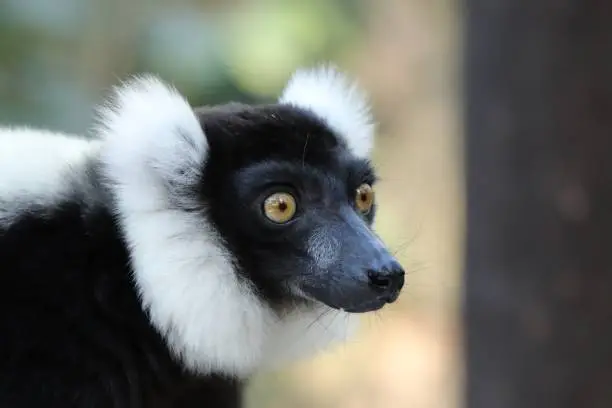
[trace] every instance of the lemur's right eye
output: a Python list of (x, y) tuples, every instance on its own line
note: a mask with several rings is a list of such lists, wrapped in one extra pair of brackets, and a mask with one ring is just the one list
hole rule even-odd
[(263, 211), (266, 217), (274, 223), (283, 224), (289, 222), (294, 216), (296, 212), (297, 206), (295, 198), (290, 194), (282, 192), (278, 192), (273, 194), (266, 198), (263, 205)]
[(358, 209), (361, 213), (365, 214), (369, 213), (374, 203), (374, 190), (370, 184), (365, 183), (360, 186), (356, 191), (355, 199), (356, 205)]

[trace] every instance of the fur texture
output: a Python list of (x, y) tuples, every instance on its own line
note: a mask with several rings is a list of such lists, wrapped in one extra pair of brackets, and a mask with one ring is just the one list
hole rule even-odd
[(35, 206), (43, 206), (52, 205), (70, 194), (71, 184), (67, 179), (79, 177), (87, 160), (95, 150), (98, 144), (89, 140), (71, 135), (67, 135), (43, 130), (20, 127), (21, 128), (0, 128), (0, 208), (0, 226), (9, 224), (25, 211)]
[(290, 79), (288, 84), (282, 94), (279, 102), (310, 110), (329, 125), (347, 144), (351, 151), (359, 158), (368, 158), (373, 147), (375, 127), (366, 95), (355, 83), (351, 81), (332, 65), (326, 65), (311, 69), (300, 69)]
[[(302, 347), (309, 348), (315, 338), (315, 347), (346, 336), (354, 317), (326, 313), (324, 305), (280, 317), (257, 295), (251, 284), (235, 273), (235, 261), (206, 215), (206, 204), (196, 195), (208, 154), (207, 139), (193, 110), (176, 91), (153, 77), (145, 76), (126, 84), (102, 112), (101, 120), (104, 145), (102, 156), (103, 168), (113, 194), (116, 213), (131, 252), (131, 260), (139, 293), (153, 323), (166, 338), (173, 352), (182, 359), (186, 366), (199, 373), (217, 372), (245, 377), (259, 368), (284, 360), (285, 342), (304, 342)], [(316, 324), (325, 330), (313, 329), (314, 336), (299, 336), (300, 329), (305, 333), (319, 314), (325, 316)]]
[[(312, 354), (348, 337), (355, 327), (357, 315), (340, 309), (372, 310), (396, 299), (404, 274), (371, 230), (375, 209), (364, 215), (355, 210), (354, 191), (361, 183), (375, 184), (376, 177), (367, 159), (372, 144), (373, 128), (364, 97), (343, 75), (328, 67), (295, 73), (277, 104), (250, 106), (238, 104), (195, 109), (173, 88), (152, 76), (141, 76), (123, 84), (101, 109), (94, 139), (88, 140), (41, 131), (7, 129), (0, 132), (0, 296), (8, 307), (0, 308), (0, 407), (94, 407), (239, 406), (241, 383), (258, 370), (267, 369)], [(277, 191), (290, 191), (298, 201), (298, 216), (285, 226), (274, 225), (262, 216), (262, 199)], [(398, 278), (392, 292), (374, 292), (367, 277), (374, 270)]]

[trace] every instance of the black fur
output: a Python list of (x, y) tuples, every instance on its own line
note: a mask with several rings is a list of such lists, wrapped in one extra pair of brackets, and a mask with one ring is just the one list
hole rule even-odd
[[(374, 170), (366, 160), (355, 159), (340, 140), (319, 120), (307, 112), (291, 107), (271, 105), (258, 107), (232, 105), (200, 111), (209, 143), (210, 158), (206, 167), (200, 193), (202, 202), (210, 203), (209, 218), (222, 234), (230, 250), (238, 259), (241, 272), (257, 285), (261, 295), (280, 307), (285, 303), (299, 301), (283, 283), (295, 277), (295, 271), (312, 269), (308, 255), (305, 251), (306, 242), (315, 228), (330, 220), (331, 213), (326, 209), (338, 210), (342, 205), (354, 206), (354, 190), (364, 182), (375, 184)], [(276, 191), (289, 191), (298, 198), (298, 218), (290, 225), (277, 226), (271, 223), (262, 216), (261, 206), (264, 199)], [(370, 226), (374, 216), (373, 210), (364, 219)]]
[[(7, 228), (0, 230), (0, 408), (32, 408), (239, 407), (241, 384), (238, 380), (215, 376), (201, 377), (186, 373), (170, 354), (162, 338), (151, 325), (140, 304), (130, 270), (128, 252), (111, 212), (107, 192), (99, 181), (98, 165), (92, 160), (85, 188), (76, 186), (73, 197), (51, 207), (31, 207)], [(375, 174), (369, 164), (350, 155), (345, 145), (321, 122), (305, 112), (290, 107), (229, 105), (224, 108), (206, 108), (198, 111), (210, 147), (197, 195), (208, 216), (237, 260), (239, 269), (245, 278), (254, 282), (263, 297), (279, 308), (298, 299), (290, 291), (291, 272), (297, 269), (317, 275), (305, 250), (305, 243), (315, 227), (344, 224), (345, 207), (354, 214), (353, 192), (362, 182), (375, 183)], [(261, 215), (261, 200), (269, 193), (283, 187), (299, 197), (299, 217), (290, 226), (280, 227), (266, 222)], [(369, 226), (375, 215), (372, 211), (361, 219)], [(348, 256), (338, 262), (355, 264)]]
[[(161, 338), (150, 325), (139, 304), (129, 270), (127, 254), (111, 215), (101, 202), (90, 208), (81, 201), (63, 203), (52, 209), (33, 209), (8, 228), (0, 231), (0, 329), (0, 408), (66, 407), (201, 407), (203, 402), (188, 398), (190, 393), (206, 395), (205, 403), (211, 406), (238, 407), (238, 384), (218, 379), (201, 379), (198, 384), (173, 361)], [(187, 400), (182, 405), (174, 405), (172, 395)]]

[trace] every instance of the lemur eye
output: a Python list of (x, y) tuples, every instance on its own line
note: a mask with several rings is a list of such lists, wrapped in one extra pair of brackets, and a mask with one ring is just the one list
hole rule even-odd
[(356, 191), (355, 201), (358, 209), (361, 213), (366, 214), (370, 211), (373, 205), (374, 201), (374, 191), (371, 185), (367, 184), (362, 184)]
[(264, 215), (270, 220), (276, 223), (281, 224), (289, 222), (294, 216), (296, 212), (296, 200), (291, 194), (279, 192), (280, 193), (275, 193), (266, 198), (263, 205)]

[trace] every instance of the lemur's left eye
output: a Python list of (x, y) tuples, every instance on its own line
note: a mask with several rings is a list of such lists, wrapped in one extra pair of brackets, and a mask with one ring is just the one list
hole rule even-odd
[(371, 185), (367, 184), (362, 184), (356, 191), (355, 201), (358, 209), (361, 213), (366, 214), (370, 211), (374, 203), (374, 191)]
[(275, 193), (266, 198), (263, 205), (263, 210), (266, 217), (275, 223), (282, 224), (289, 222), (294, 216), (296, 212), (296, 200), (291, 194), (280, 192), (279, 193)]

